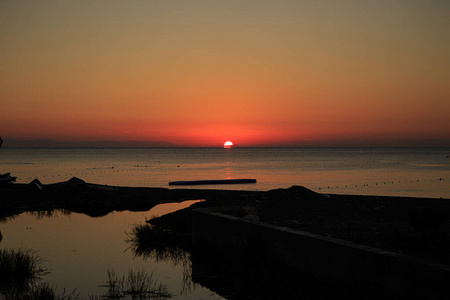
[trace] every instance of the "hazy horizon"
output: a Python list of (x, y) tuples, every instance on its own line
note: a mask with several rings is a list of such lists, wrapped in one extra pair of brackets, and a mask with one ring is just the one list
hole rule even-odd
[[(4, 139), (3, 148), (55, 148), (62, 147), (87, 148), (92, 147), (113, 148), (117, 147), (124, 148), (147, 148), (157, 147), (178, 148), (189, 147), (222, 148), (224, 144), (212, 145), (201, 145), (203, 146), (193, 145), (177, 144), (161, 141), (139, 141), (127, 140), (123, 141), (107, 140), (90, 141), (86, 140), (70, 141), (61, 141), (45, 138), (33, 140), (24, 140)], [(450, 142), (443, 140), (432, 140), (430, 141), (386, 141), (382, 142), (366, 141), (361, 142), (349, 141), (319, 141), (312, 143), (306, 143), (300, 144), (298, 143), (246, 145), (234, 144), (233, 147), (251, 148), (255, 147), (304, 147), (331, 148), (335, 147), (376, 148), (387, 148), (391, 147), (396, 148), (416, 148), (427, 147), (446, 148), (450, 147)]]

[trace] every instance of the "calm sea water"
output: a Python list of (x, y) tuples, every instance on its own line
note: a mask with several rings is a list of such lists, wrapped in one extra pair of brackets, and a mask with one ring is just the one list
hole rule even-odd
[(300, 185), (319, 192), (349, 194), (406, 196), (445, 198), (450, 198), (450, 148), (234, 148), (230, 149), (216, 148), (112, 148), (105, 149), (93, 148), (53, 149), (14, 149), (2, 148), (0, 152), (0, 173), (10, 172), (14, 176), (18, 177), (17, 182), (27, 183), (37, 177), (43, 184), (65, 181), (75, 176), (88, 182), (101, 184), (140, 187), (168, 187), (169, 181), (188, 180), (248, 178), (258, 179), (256, 184), (209, 186), (197, 186), (191, 188), (266, 190)]

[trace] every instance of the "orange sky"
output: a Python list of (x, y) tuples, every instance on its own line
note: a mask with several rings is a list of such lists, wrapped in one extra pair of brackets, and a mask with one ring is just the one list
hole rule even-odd
[(115, 140), (164, 141), (183, 146), (220, 146), (228, 139), (241, 146), (270, 145), (411, 145), (450, 145), (450, 2), (417, 0), (377, 1), (352, 0), (342, 1), (261, 1), (124, 1), (108, 0), (80, 1), (0, 1), (0, 8), (0, 135), (5, 139), (30, 139), (49, 138), (61, 141)]

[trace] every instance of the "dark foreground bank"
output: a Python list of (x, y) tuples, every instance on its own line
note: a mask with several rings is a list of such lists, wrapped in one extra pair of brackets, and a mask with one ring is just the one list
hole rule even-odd
[[(290, 188), (265, 191), (248, 191), (148, 188), (115, 187), (88, 183), (73, 177), (70, 181), (47, 185), (37, 182), (26, 184), (14, 184), (0, 188), (0, 218), (5, 218), (25, 212), (61, 209), (86, 214), (93, 217), (103, 216), (113, 211), (147, 211), (157, 204), (187, 200), (206, 199), (192, 207), (148, 221), (156, 227), (171, 231), (184, 240), (182, 244), (188, 248), (192, 237), (193, 220), (194, 210), (200, 208), (219, 209), (227, 215), (249, 221), (253, 224), (264, 223), (339, 239), (424, 259), (442, 265), (450, 265), (450, 199), (438, 199), (399, 197), (337, 195), (319, 194), (298, 185)], [(245, 275), (248, 265), (260, 267), (261, 261), (253, 252), (241, 263), (236, 256), (229, 255), (233, 260), (226, 264), (217, 264), (222, 258), (209, 259), (204, 255), (198, 256), (193, 251), (192, 262), (198, 276), (203, 284), (212, 278), (202, 274), (219, 271), (226, 278), (232, 278), (239, 267), (246, 266), (238, 272)], [(291, 270), (287, 276), (280, 276), (278, 284), (293, 284), (285, 277), (293, 278), (298, 275), (296, 270)], [(282, 274), (277, 270), (265, 270), (258, 275), (269, 277), (272, 282), (278, 280), (273, 275)], [(236, 289), (230, 282), (229, 290), (223, 289), (220, 294), (225, 295)], [(218, 285), (222, 288), (228, 284), (221, 278)], [(231, 273), (222, 267), (234, 265)], [(254, 274), (247, 274), (249, 278), (254, 278)], [(257, 281), (256, 290), (261, 281)], [(233, 235), (230, 241), (236, 240)], [(321, 290), (320, 284), (316, 289)], [(247, 284), (241, 288), (248, 288)]]
[(286, 189), (279, 189), (267, 191), (246, 191), (194, 189), (138, 188), (106, 186), (87, 183), (75, 177), (66, 182), (44, 185), (38, 182), (27, 184), (12, 184), (0, 188), (0, 218), (31, 211), (47, 211), (55, 209), (63, 209), (96, 217), (103, 216), (113, 211), (146, 211), (158, 204), (188, 200), (203, 199), (207, 200), (188, 208), (151, 221), (174, 231), (188, 234), (192, 227), (191, 215), (192, 209), (204, 207), (226, 207), (247, 206), (249, 210), (229, 211), (241, 217), (255, 218), (259, 221), (290, 228), (338, 238), (393, 251), (411, 254), (450, 264), (450, 201), (446, 199), (342, 195), (316, 193), (303, 187), (296, 186)]
[(100, 217), (114, 211), (147, 211), (158, 204), (174, 202), (181, 202), (185, 200), (206, 199), (233, 199), (236, 204), (248, 198), (256, 198), (264, 192), (252, 192), (209, 190), (174, 189), (158, 188), (119, 187), (87, 183), (75, 177), (65, 182), (45, 185), (33, 180), (30, 184), (11, 184), (7, 186), (0, 187), (0, 217), (5, 217), (29, 211), (40, 211), (58, 209), (65, 209), (74, 212), (83, 213), (93, 217)]

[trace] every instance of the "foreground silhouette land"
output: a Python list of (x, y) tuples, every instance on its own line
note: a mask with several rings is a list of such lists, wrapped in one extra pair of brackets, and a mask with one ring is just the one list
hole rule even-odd
[[(139, 188), (109, 186), (87, 183), (76, 177), (66, 182), (44, 185), (37, 181), (26, 184), (11, 184), (0, 188), (0, 223), (24, 212), (50, 213), (55, 210), (81, 213), (94, 217), (100, 217), (114, 211), (148, 211), (157, 204), (203, 199), (190, 207), (156, 218), (144, 221), (136, 229), (136, 238), (131, 239), (135, 244), (136, 253), (143, 256), (157, 248), (165, 257), (167, 249), (187, 251), (190, 255), (193, 280), (229, 299), (285, 299), (296, 298), (300, 294), (306, 299), (317, 299), (344, 296), (348, 299), (412, 298), (417, 299), (448, 299), (449, 292), (447, 286), (450, 267), (450, 200), (446, 199), (320, 194), (300, 186), (266, 191), (249, 191), (198, 189)], [(354, 243), (369, 248), (386, 250), (400, 257), (408, 257), (425, 262), (426, 274), (420, 268), (413, 272), (409, 272), (411, 266), (394, 263), (398, 267), (392, 267), (380, 256), (380, 263), (385, 267), (374, 265), (370, 254), (367, 261), (356, 260), (329, 243), (333, 238)], [(330, 252), (337, 263), (345, 261), (343, 270), (350, 271), (342, 281), (318, 280), (311, 272), (333, 271), (333, 262), (329, 264)], [(296, 237), (283, 238), (285, 232), (294, 230), (318, 234), (320, 246), (312, 248)], [(231, 222), (203, 213), (221, 211)], [(286, 228), (275, 231), (275, 236), (264, 228)], [(302, 263), (308, 263), (311, 268), (306, 273)], [(313, 256), (317, 259), (311, 266), (309, 260)], [(207, 245), (196, 242), (203, 237)], [(360, 269), (367, 277), (359, 278)], [(302, 251), (310, 258), (302, 258)], [(170, 234), (158, 236), (161, 232)]]
[(49, 211), (55, 209), (64, 209), (74, 212), (83, 213), (93, 217), (103, 216), (113, 211), (148, 211), (154, 206), (162, 203), (179, 202), (186, 200), (201, 199), (207, 200), (182, 210), (151, 221), (154, 223), (189, 237), (192, 226), (192, 209), (204, 207), (244, 206), (251, 207), (251, 212), (247, 211), (233, 212), (241, 217), (251, 216), (262, 222), (337, 238), (396, 252), (425, 258), (450, 265), (450, 200), (442, 199), (324, 194), (316, 193), (303, 187), (296, 186), (286, 189), (278, 189), (267, 191), (251, 191), (192, 189), (142, 188), (119, 187), (91, 184), (73, 177), (70, 181), (42, 186), (39, 182), (27, 184), (13, 184), (0, 188), (0, 217), (10, 217), (24, 212), (35, 211)]

